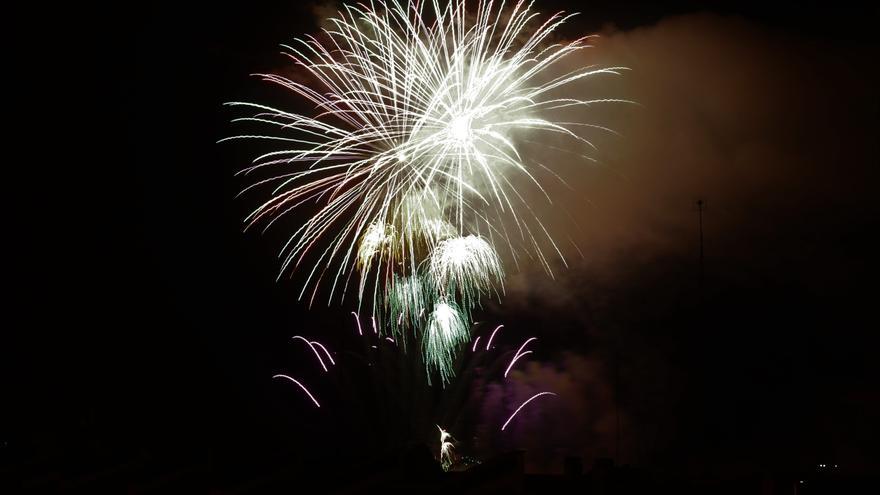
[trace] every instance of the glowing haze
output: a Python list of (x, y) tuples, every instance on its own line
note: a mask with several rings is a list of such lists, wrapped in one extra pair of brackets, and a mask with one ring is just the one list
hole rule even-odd
[(346, 6), (324, 24), (323, 34), (296, 39), (284, 52), (309, 80), (302, 82), (278, 75), (262, 74), (264, 80), (281, 85), (315, 106), (310, 116), (255, 103), (233, 102), (228, 105), (253, 109), (254, 114), (234, 121), (258, 125), (269, 130), (230, 137), (277, 141), (281, 148), (260, 155), (242, 172), (258, 177), (250, 187), (268, 190), (271, 197), (246, 218), (247, 225), (270, 224), (290, 211), (305, 210), (305, 219), (283, 245), (281, 274), (301, 269), (304, 279), (300, 297), (315, 301), (320, 287), (327, 287), (329, 302), (343, 298), (354, 282), (359, 305), (378, 319), (381, 332), (424, 339), (422, 347), (428, 370), (437, 370), (444, 382), (451, 377), (451, 362), (469, 336), (471, 312), (486, 293), (500, 293), (503, 271), (499, 247), (513, 260), (524, 259), (550, 270), (549, 256), (562, 257), (562, 251), (529, 203), (536, 190), (549, 203), (551, 198), (539, 179), (554, 172), (530, 155), (535, 146), (521, 146), (522, 135), (566, 138), (572, 154), (586, 158), (592, 145), (583, 132), (600, 127), (577, 119), (558, 120), (559, 110), (621, 100), (583, 98), (583, 94), (565, 94), (570, 83), (601, 74), (618, 74), (618, 67), (571, 66), (566, 57), (588, 47), (589, 36), (563, 42), (553, 34), (572, 14), (540, 15), (531, 4), (460, 0), (447, 2), (379, 2)]

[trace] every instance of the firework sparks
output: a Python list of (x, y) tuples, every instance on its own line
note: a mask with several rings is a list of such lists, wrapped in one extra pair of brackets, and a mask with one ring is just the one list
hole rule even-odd
[(317, 358), (321, 366), (326, 373), (328, 370), (320, 354), (313, 343), (305, 338), (301, 336), (293, 336), (292, 339), (297, 339), (301, 340), (307, 344), (313, 352)]
[(465, 237), (458, 237), (441, 241), (431, 254), (429, 270), (437, 292), (446, 296), (457, 292), (468, 307), (483, 293), (489, 290), (495, 282), (500, 282), (503, 275), (501, 263), (495, 250), (485, 239), (470, 235)]
[[(475, 0), (475, 12), (467, 12), (465, 0), (438, 2), (379, 1), (344, 6), (321, 37), (303, 37), (284, 47), (291, 60), (304, 71), (309, 84), (278, 75), (262, 74), (263, 79), (282, 86), (315, 105), (313, 117), (256, 103), (232, 102), (228, 105), (253, 109), (254, 114), (234, 121), (266, 126), (274, 131), (229, 137), (269, 140), (288, 146), (259, 155), (243, 173), (260, 176), (248, 189), (270, 187), (272, 196), (245, 218), (248, 226), (263, 222), (269, 226), (288, 212), (311, 207), (310, 216), (289, 237), (281, 251), (281, 274), (299, 268), (307, 271), (299, 297), (314, 302), (320, 285), (329, 284), (329, 301), (346, 296), (353, 273), (359, 273), (357, 298), (372, 308), (374, 333), (378, 334), (376, 316), (395, 334), (407, 326), (427, 336), (426, 361), (448, 379), (450, 353), (467, 333), (463, 326), (481, 296), (502, 283), (503, 265), (493, 243), (508, 247), (514, 261), (528, 255), (550, 270), (546, 247), (563, 256), (526, 197), (523, 182), (548, 197), (537, 172), (546, 169), (518, 145), (524, 132), (560, 136), (580, 147), (593, 147), (582, 131), (602, 127), (590, 123), (552, 120), (554, 110), (622, 100), (562, 97), (559, 92), (577, 81), (600, 74), (619, 74), (621, 67), (562, 69), (561, 60), (588, 46), (590, 35), (566, 42), (553, 39), (553, 33), (574, 14), (557, 13), (540, 22), (530, 3), (518, 2), (510, 8), (488, 0)], [(420, 318), (427, 308), (433, 312), (427, 320)], [(396, 286), (404, 286), (404, 294), (393, 294)], [(405, 288), (405, 279), (421, 288)]]
[(519, 412), (523, 407), (533, 400), (541, 396), (546, 395), (551, 395), (556, 396), (557, 394), (550, 392), (541, 392), (534, 395), (521, 404), (508, 419), (501, 428), (502, 432), (510, 422)]
[(517, 360), (526, 355), (532, 353), (531, 350), (523, 352), (523, 350), (527, 344), (534, 340), (538, 339), (535, 337), (531, 337), (524, 342), (517, 351), (510, 363), (505, 371), (504, 375), (505, 379)]
[(438, 425), (436, 426), (440, 432), (440, 444), (441, 442), (440, 455), (441, 465), (447, 472), (454, 462), (454, 439), (451, 434), (450, 434)]
[(359, 317), (357, 313), (353, 312), (351, 312), (355, 319), (357, 324), (358, 334), (362, 336), (363, 334), (361, 325)]
[(423, 341), (424, 353), (428, 368), (438, 371), (442, 379), (445, 383), (452, 375), (455, 354), (459, 346), (468, 340), (469, 332), (461, 313), (453, 303), (441, 301), (435, 307), (431, 315)]
[(504, 377), (506, 378), (513, 366), (519, 359), (527, 355), (532, 353), (531, 349), (515, 356), (511, 361), (508, 367), (505, 371)]
[(295, 379), (289, 376), (281, 374), (277, 374), (272, 377), (274, 378), (283, 378), (292, 382), (299, 386), (308, 396), (314, 403), (317, 407), (321, 407), (319, 403), (307, 388), (301, 383)]
[(486, 347), (486, 351), (490, 350), (490, 347), (496, 334), (500, 329), (504, 327), (504, 325), (502, 324), (496, 327), (493, 331), (489, 338)]
[(360, 242), (358, 252), (358, 262), (361, 269), (369, 268), (376, 256), (380, 255), (388, 249), (394, 241), (394, 231), (392, 227), (380, 222), (369, 225)]
[(433, 298), (428, 291), (422, 277), (415, 275), (404, 277), (395, 277), (391, 286), (386, 292), (386, 304), (391, 314), (399, 313), (393, 332), (399, 337), (406, 325), (418, 327), (420, 318), (425, 308), (433, 304)]
[(324, 345), (319, 342), (315, 341), (310, 341), (310, 344), (317, 346), (323, 350), (331, 364), (335, 366), (336, 364), (335, 360), (332, 357), (330, 353)]

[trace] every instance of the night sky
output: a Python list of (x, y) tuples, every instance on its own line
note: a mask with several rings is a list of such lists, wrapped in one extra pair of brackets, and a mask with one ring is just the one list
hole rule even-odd
[[(296, 108), (300, 101), (248, 74), (289, 69), (277, 45), (318, 27), (321, 7), (296, 3), (144, 7), (129, 11), (78, 11), (92, 22), (69, 23), (63, 33), (49, 28), (31, 67), (38, 93), (69, 102), (70, 110), (29, 112), (30, 156), (6, 164), (29, 177), (11, 182), (14, 248), (8, 328), (15, 344), (4, 348), (4, 408), (0, 436), (4, 469), (29, 480), (131, 477), (141, 481), (197, 470), (213, 483), (243, 485), (286, 466), (365, 465), (364, 444), (372, 442), (379, 457), (411, 443), (436, 442), (432, 422), (455, 424), (491, 452), (524, 447), (531, 472), (559, 472), (565, 455), (615, 458), (616, 462), (687, 476), (726, 476), (834, 462), (853, 472), (875, 472), (880, 461), (877, 312), (878, 124), (876, 10), (845, 5), (756, 7), (736, 1), (711, 4), (538, 1), (543, 13), (561, 8), (583, 12), (560, 35), (600, 34), (585, 62), (628, 66), (623, 76), (584, 83), (578, 90), (640, 103), (588, 109), (594, 119), (621, 135), (596, 134), (598, 163), (586, 165), (563, 156), (547, 157), (573, 185), (552, 205), (535, 203), (565, 233), (567, 268), (556, 266), (554, 279), (528, 265), (509, 270), (505, 298), (488, 302), (476, 316), (481, 336), (503, 322), (502, 344), (516, 348), (528, 336), (539, 336), (534, 355), (504, 382), (496, 378), (478, 394), (467, 388), (460, 394), (469, 407), (454, 407), (403, 363), (385, 385), (349, 359), (344, 380), (326, 380), (306, 350), (288, 341), (292, 334), (312, 336), (338, 352), (361, 348), (350, 313), (354, 304), (309, 307), (296, 299), (302, 273), (276, 283), (278, 248), (295, 217), (269, 233), (242, 232), (242, 219), (263, 197), (235, 195), (248, 183), (233, 175), (260, 150), (249, 142), (215, 144), (235, 131), (225, 101), (252, 100)], [(538, 403), (505, 438), (494, 432), (510, 411), (499, 406), (545, 389), (561, 395)], [(324, 401), (318, 411), (295, 390), (269, 378), (279, 371), (301, 376)], [(704, 273), (700, 279), (697, 198), (704, 200)], [(402, 396), (422, 398), (437, 409), (397, 404)]]

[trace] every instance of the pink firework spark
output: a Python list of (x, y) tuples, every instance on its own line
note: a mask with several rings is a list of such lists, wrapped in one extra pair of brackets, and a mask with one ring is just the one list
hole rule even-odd
[(530, 350), (516, 355), (512, 360), (506, 370), (504, 375), (506, 379), (509, 372), (512, 368), (516, 361), (528, 354), (532, 353), (532, 351)]
[(330, 360), (331, 364), (335, 366), (336, 364), (334, 360), (329, 352), (325, 346), (320, 343), (316, 341), (310, 341), (310, 343), (317, 346), (321, 348), (326, 355), (329, 360)]
[(486, 350), (489, 350), (496, 333), (502, 328), (505, 326), (502, 324), (496, 327), (496, 328), (492, 333), (488, 341), (486, 346)]
[(501, 428), (502, 432), (510, 422), (523, 407), (530, 402), (540, 396), (545, 395), (550, 395), (557, 396), (557, 394), (550, 392), (541, 392), (536, 394), (521, 404), (508, 419)]
[(299, 339), (305, 342), (310, 348), (316, 356), (322, 368), (323, 368), (326, 373), (328, 370), (320, 354), (312, 343), (308, 340), (301, 336), (293, 336), (292, 339)]
[(514, 364), (517, 360), (527, 354), (533, 352), (531, 351), (522, 352), (523, 348), (530, 342), (538, 339), (535, 337), (531, 337), (525, 341), (517, 351), (514, 357), (511, 361), (504, 374), (504, 377), (506, 377)]
[(281, 374), (273, 375), (273, 378), (283, 378), (288, 380), (294, 383), (300, 387), (309, 397), (313, 401), (317, 407), (321, 407), (317, 400), (315, 398), (304, 385), (295, 379), (289, 376)]
[(362, 336), (363, 334), (359, 318), (358, 314), (354, 312), (351, 312), (351, 313), (355, 318), (357, 323), (358, 333)]

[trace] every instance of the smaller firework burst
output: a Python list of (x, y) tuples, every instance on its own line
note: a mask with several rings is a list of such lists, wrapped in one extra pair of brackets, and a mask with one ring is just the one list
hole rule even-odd
[(431, 373), (434, 369), (439, 373), (443, 383), (447, 383), (454, 374), (454, 367), (455, 359), (459, 347), (469, 341), (470, 333), (466, 322), (458, 306), (450, 301), (440, 300), (435, 305), (429, 319), (423, 340), (423, 353), (429, 374), (429, 382)]
[(472, 235), (442, 240), (430, 255), (429, 270), (436, 292), (442, 296), (460, 296), (463, 306), (469, 310), (479, 299), (480, 295), (489, 291), (501, 282), (503, 275), (502, 264), (496, 251), (485, 239)]
[(444, 471), (449, 471), (455, 462), (454, 439), (451, 434), (446, 431), (438, 425), (436, 426), (440, 432), (440, 457), (441, 465)]
[(361, 239), (357, 254), (358, 264), (362, 271), (368, 270), (377, 254), (381, 258), (383, 252), (391, 248), (395, 238), (393, 226), (381, 222), (377, 222), (369, 225)]
[(417, 275), (409, 276), (394, 276), (391, 286), (387, 291), (385, 304), (392, 330), (397, 339), (404, 341), (407, 336), (404, 330), (408, 328), (419, 328), (427, 309), (431, 307), (433, 300), (430, 285), (424, 282), (424, 277)]

